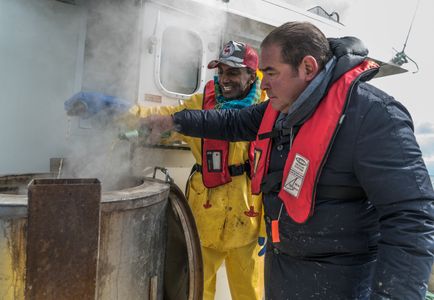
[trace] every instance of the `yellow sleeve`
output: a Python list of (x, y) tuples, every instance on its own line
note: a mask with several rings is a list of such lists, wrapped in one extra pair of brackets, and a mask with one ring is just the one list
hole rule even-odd
[(182, 110), (187, 109), (201, 109), (202, 105), (202, 94), (195, 94), (188, 99), (184, 101), (180, 104), (176, 106), (162, 106), (150, 107), (135, 105), (130, 109), (130, 113), (139, 117), (143, 118), (153, 114), (164, 115), (170, 115)]
[(195, 94), (188, 99), (184, 101), (180, 104), (176, 106), (157, 106), (151, 107), (149, 106), (135, 105), (130, 108), (128, 112), (120, 116), (116, 120), (116, 122), (129, 128), (137, 128), (140, 120), (141, 119), (151, 115), (171, 115), (179, 111), (186, 109), (202, 109), (202, 94)]
[[(124, 126), (129, 129), (134, 129), (140, 127), (140, 119), (145, 118), (151, 115), (171, 115), (179, 111), (186, 109), (202, 109), (202, 101), (203, 97), (202, 94), (195, 94), (180, 104), (175, 106), (156, 106), (152, 107), (148, 106), (135, 105), (130, 108), (128, 112), (120, 116), (115, 120), (120, 126)], [(173, 133), (167, 142), (179, 140), (183, 140), (183, 136), (181, 134)]]

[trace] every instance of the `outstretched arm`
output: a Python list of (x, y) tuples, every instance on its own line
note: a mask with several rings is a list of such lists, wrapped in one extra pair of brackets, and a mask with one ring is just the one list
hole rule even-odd
[(191, 110), (185, 110), (178, 112), (173, 115), (173, 121), (176, 126), (176, 130), (183, 134), (191, 136), (198, 137), (236, 141), (250, 141), (255, 140), (268, 101), (260, 104), (255, 105), (239, 110), (232, 109), (224, 110), (209, 110), (205, 111)]
[(170, 116), (152, 115), (142, 120), (143, 124), (152, 130), (147, 142), (154, 144), (163, 131), (174, 130), (186, 136), (215, 139), (234, 141), (251, 141), (255, 140), (262, 118), (266, 108), (267, 102), (241, 109), (215, 110), (182, 110)]

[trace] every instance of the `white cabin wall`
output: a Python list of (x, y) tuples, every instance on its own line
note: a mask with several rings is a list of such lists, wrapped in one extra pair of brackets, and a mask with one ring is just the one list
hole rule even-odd
[(68, 122), (63, 109), (63, 102), (73, 93), (76, 80), (77, 54), (81, 45), (83, 14), (82, 7), (49, 0), (0, 0), (0, 79), (1, 85), (0, 104), (0, 138), (1, 142), (0, 151), (0, 174), (7, 174), (29, 172), (45, 172), (49, 170), (49, 158), (61, 155), (65, 147)]

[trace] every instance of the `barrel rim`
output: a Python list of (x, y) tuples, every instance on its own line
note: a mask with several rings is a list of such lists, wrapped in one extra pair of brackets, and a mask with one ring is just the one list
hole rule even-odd
[[(109, 211), (115, 209), (132, 209), (152, 205), (166, 199), (170, 189), (170, 185), (160, 180), (149, 178), (135, 178), (141, 181), (139, 185), (123, 189), (108, 191), (103, 191), (101, 194), (101, 201), (102, 211)], [(0, 193), (0, 210), (7, 207), (9, 211), (14, 208), (18, 208), (21, 212), (23, 208), (27, 208), (28, 200), (28, 194), (14, 194)], [(0, 176), (0, 179), (14, 179), (22, 177), (25, 178), (31, 178), (35, 177), (39, 179), (44, 179), (44, 176), (49, 176), (53, 174), (49, 173), (25, 173), (27, 174), (8, 175)]]

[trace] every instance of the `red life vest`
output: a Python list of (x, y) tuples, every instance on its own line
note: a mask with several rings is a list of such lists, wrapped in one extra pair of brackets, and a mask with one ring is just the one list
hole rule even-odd
[[(202, 177), (203, 183), (207, 188), (211, 188), (226, 184), (227, 183), (232, 181), (228, 166), (228, 162), (229, 142), (221, 140), (207, 139), (202, 139)], [(203, 109), (206, 110), (214, 109), (216, 103), (214, 81), (210, 80), (205, 86), (203, 98)]]
[[(316, 194), (316, 187), (321, 171), (338, 130), (349, 98), (348, 94), (353, 83), (363, 72), (378, 67), (377, 63), (366, 60), (340, 77), (330, 88), (326, 96), (321, 101), (313, 114), (301, 127), (287, 157), (284, 169), (281, 189), (278, 196), (283, 202), (289, 216), (297, 223), (304, 223), (313, 213), (314, 202)], [(254, 157), (252, 164), (252, 194), (260, 194), (260, 187), (263, 177), (267, 173), (271, 144), (271, 138), (259, 139), (259, 135), (271, 132), (279, 113), (268, 104), (259, 129), (257, 138), (255, 142)]]

